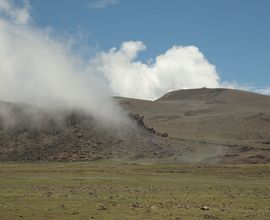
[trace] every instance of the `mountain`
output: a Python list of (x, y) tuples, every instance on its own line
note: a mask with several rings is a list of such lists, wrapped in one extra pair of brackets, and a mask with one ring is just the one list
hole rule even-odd
[(269, 162), (270, 144), (270, 97), (263, 95), (238, 90), (226, 89), (212, 89), (204, 88), (200, 89), (181, 90), (170, 92), (155, 101), (149, 101), (124, 98), (118, 98), (121, 105), (129, 111), (137, 113), (144, 116), (145, 124), (149, 127), (153, 127), (159, 132), (168, 133), (168, 137), (181, 145), (191, 147), (192, 153), (186, 153), (186, 159), (190, 158), (190, 161), (216, 161), (220, 160), (230, 163), (246, 163)]
[(270, 97), (238, 90), (224, 89), (210, 89), (204, 88), (200, 89), (181, 90), (170, 92), (155, 101), (149, 101), (120, 97), (114, 98), (129, 114), (131, 123), (119, 125), (98, 121), (89, 115), (79, 111), (57, 110), (50, 112), (25, 104), (18, 103), (0, 102), (0, 161), (84, 161), (104, 159), (127, 161), (162, 161), (212, 163), (270, 163)]

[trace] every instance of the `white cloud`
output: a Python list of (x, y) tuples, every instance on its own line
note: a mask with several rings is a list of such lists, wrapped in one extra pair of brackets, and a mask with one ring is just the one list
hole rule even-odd
[(224, 88), (233, 89), (241, 90), (246, 91), (252, 92), (265, 95), (270, 95), (270, 86), (261, 87), (257, 87), (253, 85), (243, 84), (241, 84), (235, 81), (222, 81), (220, 85), (220, 87)]
[[(84, 110), (99, 118), (103, 118), (109, 120), (118, 120), (122, 119), (120, 110), (113, 102), (110, 97), (110, 93), (103, 87), (103, 83), (99, 80), (93, 74), (89, 74), (86, 69), (87, 63), (84, 62), (82, 58), (74, 54), (68, 44), (66, 44), (65, 39), (58, 40), (49, 32), (27, 24), (27, 19), (23, 19), (18, 15), (27, 8), (19, 8), (13, 5), (11, 1), (1, 0), (0, 12), (5, 13), (5, 15), (0, 16), (0, 100), (26, 102), (51, 107), (53, 103), (63, 104), (75, 108), (79, 108)], [(30, 14), (27, 10), (26, 14)]]
[(266, 86), (268, 87), (254, 89), (255, 92), (260, 93), (266, 95), (270, 95), (270, 86)]
[(103, 9), (109, 6), (110, 5), (114, 5), (119, 3), (118, 0), (97, 0), (92, 2), (91, 2), (87, 5), (91, 8), (99, 9)]
[(146, 63), (136, 60), (139, 52), (145, 49), (145, 45), (139, 41), (130, 41), (128, 42), (124, 42), (119, 49), (115, 48), (110, 49), (108, 52), (102, 52), (92, 61), (90, 66), (92, 70), (104, 76), (113, 92), (117, 95), (136, 98), (149, 99), (154, 99), (159, 97), (170, 90), (196, 88), (207, 86), (208, 87), (218, 87), (220, 86), (218, 73), (217, 73), (214, 65), (210, 64), (196, 46), (174, 46), (163, 54), (156, 57), (154, 62)]
[(24, 3), (23, 7), (17, 7), (17, 5), (11, 0), (0, 0), (0, 11), (5, 15), (11, 19), (15, 22), (19, 24), (26, 24), (29, 22), (30, 18), (30, 12), (29, 14), (30, 5), (28, 1), (26, 0), (24, 2)]

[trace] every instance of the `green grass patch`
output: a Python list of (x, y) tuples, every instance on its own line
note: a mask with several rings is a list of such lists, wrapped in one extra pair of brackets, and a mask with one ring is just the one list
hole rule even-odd
[(270, 165), (205, 166), (197, 165), (165, 164), (127, 164), (104, 162), (94, 163), (55, 163), (33, 164), (0, 164), (0, 219), (25, 219), (29, 220), (50, 219), (111, 219), (115, 220), (134, 219), (209, 219), (270, 219)]

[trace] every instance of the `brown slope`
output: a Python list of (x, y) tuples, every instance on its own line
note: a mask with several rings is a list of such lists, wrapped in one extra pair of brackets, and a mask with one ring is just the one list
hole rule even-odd
[(90, 116), (81, 112), (76, 112), (58, 111), (50, 112), (38, 109), (28, 105), (0, 102), (0, 161), (79, 161), (103, 159), (135, 160), (144, 159), (176, 160), (181, 153), (181, 148), (175, 148), (171, 143), (155, 134), (142, 125), (136, 125), (136, 121), (129, 124), (117, 125), (97, 121)]
[(270, 107), (270, 97), (268, 96), (254, 93), (245, 91), (230, 89), (219, 88), (215, 89), (204, 88), (200, 89), (192, 89), (173, 91), (166, 94), (160, 98), (155, 101), (173, 101), (180, 100), (182, 101), (187, 100), (191, 101), (196, 100), (204, 101), (210, 103), (218, 103), (244, 105), (259, 105), (259, 107)]
[(227, 89), (193, 89), (191, 90), (181, 90), (168, 93), (159, 99), (153, 102), (133, 99), (120, 99), (120, 103), (128, 110), (145, 116), (145, 121), (148, 126), (153, 127), (160, 132), (165, 132), (169, 134), (169, 138), (176, 140), (180, 143), (193, 147), (194, 153), (191, 157), (207, 158), (209, 155), (230, 162), (269, 162), (269, 155), (270, 145), (265, 143), (270, 142), (270, 97), (243, 91)]

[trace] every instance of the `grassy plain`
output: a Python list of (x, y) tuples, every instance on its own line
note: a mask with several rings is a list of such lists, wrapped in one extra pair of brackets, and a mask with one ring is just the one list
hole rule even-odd
[(87, 163), (51, 163), (29, 164), (16, 164), (4, 163), (0, 164), (0, 220), (8, 220), (25, 219), (29, 220), (50, 219), (111, 219), (115, 220), (134, 219), (171, 219), (175, 220), (202, 219), (270, 219), (270, 165), (236, 165), (216, 166), (169, 164), (134, 164), (103, 162)]

